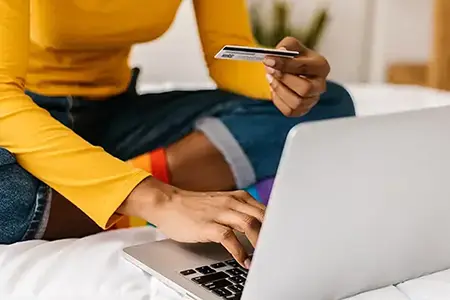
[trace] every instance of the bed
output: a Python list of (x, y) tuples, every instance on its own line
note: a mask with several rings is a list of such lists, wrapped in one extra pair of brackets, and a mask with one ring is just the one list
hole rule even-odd
[[(126, 246), (163, 239), (165, 237), (152, 227), (129, 229), (107, 232), (81, 239), (72, 239), (53, 242), (39, 241), (30, 241), (7, 246), (0, 246), (0, 299), (22, 298), (31, 299), (129, 299), (156, 300), (181, 300), (178, 295), (153, 278), (126, 262), (121, 256), (121, 249)], [(355, 100), (358, 116), (363, 116), (389, 113), (450, 105), (450, 93), (422, 87), (383, 85), (350, 85), (346, 85)], [(401, 300), (450, 299), (450, 270), (413, 280), (396, 286), (388, 287), (356, 296), (351, 300)], [(148, 92), (175, 89), (192, 89), (198, 86), (186, 85), (163, 84), (158, 86), (144, 85), (139, 86), (139, 92)], [(215, 88), (211, 85), (206, 85), (201, 88)]]

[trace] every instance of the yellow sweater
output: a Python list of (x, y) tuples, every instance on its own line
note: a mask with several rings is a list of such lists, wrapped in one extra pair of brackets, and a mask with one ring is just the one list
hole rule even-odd
[[(56, 121), (44, 110), (35, 105), (31, 99), (24, 94), (24, 89), (47, 95), (72, 95), (85, 96), (97, 99), (120, 93), (127, 87), (130, 79), (128, 60), (131, 45), (156, 39), (168, 29), (176, 15), (181, 0), (0, 0), (0, 146), (15, 154), (19, 163), (32, 174), (65, 196), (102, 227), (107, 227), (113, 220), (114, 212), (137, 184), (150, 174), (133, 167), (111, 156), (101, 148), (93, 146)], [(225, 44), (254, 45), (250, 24), (244, 0), (194, 0), (195, 11), (206, 60), (211, 76), (220, 88), (258, 98), (269, 98), (269, 92), (263, 68), (260, 64), (214, 60), (213, 55)], [(166, 66), (175, 70), (178, 66)]]

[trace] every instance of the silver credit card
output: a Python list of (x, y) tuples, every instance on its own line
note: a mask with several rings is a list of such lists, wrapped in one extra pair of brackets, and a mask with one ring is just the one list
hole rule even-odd
[(227, 45), (222, 48), (215, 56), (216, 59), (238, 60), (247, 61), (262, 61), (267, 56), (275, 56), (287, 58), (293, 58), (299, 55), (299, 52), (295, 51), (283, 50), (273, 49), (257, 48), (253, 47), (235, 46)]

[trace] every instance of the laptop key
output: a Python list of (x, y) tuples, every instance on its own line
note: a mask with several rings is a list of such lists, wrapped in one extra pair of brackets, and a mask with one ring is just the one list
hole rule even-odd
[(188, 276), (196, 273), (196, 271), (191, 269), (183, 271), (180, 272), (180, 274), (184, 276)]
[(221, 261), (220, 263), (216, 263), (211, 265), (212, 268), (217, 269), (222, 268), (227, 266), (223, 263)]
[(235, 283), (240, 284), (241, 284), (245, 283), (246, 279), (244, 277), (240, 276), (234, 276), (236, 277), (231, 277), (229, 280)]
[(242, 293), (237, 293), (239, 294), (235, 294), (230, 296), (225, 296), (224, 299), (231, 300), (240, 300), (242, 296)]
[(226, 264), (235, 268), (241, 267), (240, 266), (240, 265), (237, 261), (233, 259), (234, 260), (230, 260), (225, 262)]
[(214, 293), (219, 296), (222, 297), (232, 296), (233, 294), (228, 290), (224, 288), (221, 288), (213, 290), (213, 294)]
[(244, 287), (242, 285), (238, 284), (239, 285), (228, 286), (227, 288), (231, 291), (237, 293), (241, 293), (243, 291)]
[(191, 279), (195, 282), (198, 284), (203, 285), (210, 282), (227, 278), (229, 277), (229, 275), (223, 272), (219, 272), (218, 273), (208, 274), (210, 275), (199, 276)]
[(215, 271), (211, 268), (208, 266), (205, 266), (197, 268), (195, 270), (202, 274), (206, 275), (209, 274), (215, 273)]
[(220, 280), (216, 281), (215, 281), (204, 284), (203, 287), (204, 287), (210, 290), (213, 290), (226, 287), (232, 285), (233, 285), (233, 283), (225, 279)]
[(245, 273), (243, 270), (236, 268), (232, 269), (225, 271), (232, 276), (246, 275), (246, 271)]

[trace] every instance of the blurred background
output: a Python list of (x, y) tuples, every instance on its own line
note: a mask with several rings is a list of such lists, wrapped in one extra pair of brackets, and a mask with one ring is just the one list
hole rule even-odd
[[(272, 47), (277, 37), (285, 35), (284, 33), (294, 34), (319, 51), (328, 58), (332, 67), (331, 79), (346, 83), (389, 83), (424, 85), (432, 85), (444, 89), (450, 86), (446, 81), (447, 72), (440, 72), (450, 59), (443, 51), (447, 38), (442, 29), (445, 25), (447, 12), (450, 20), (450, 0), (247, 0), (251, 12), (254, 31), (259, 42)], [(142, 79), (147, 82), (164, 82), (171, 81), (188, 82), (196, 84), (209, 81), (201, 54), (198, 50), (200, 46), (197, 34), (191, 0), (184, 0), (175, 22), (166, 35), (156, 42), (135, 46), (131, 59), (133, 64), (143, 66), (144, 70)]]

